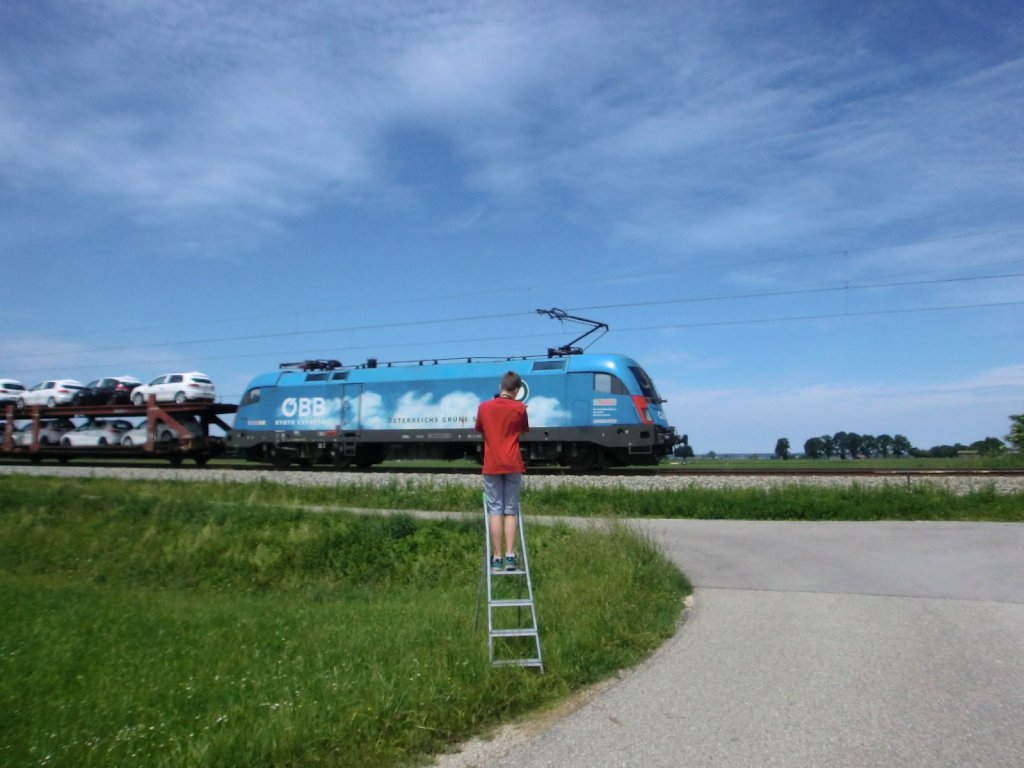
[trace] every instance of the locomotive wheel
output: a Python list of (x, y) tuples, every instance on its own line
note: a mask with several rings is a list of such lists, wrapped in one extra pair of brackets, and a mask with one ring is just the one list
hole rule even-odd
[(352, 463), (353, 457), (345, 454), (336, 452), (333, 456), (333, 465), (336, 470), (342, 470), (348, 468)]
[(573, 473), (580, 474), (590, 471), (596, 467), (597, 463), (598, 455), (596, 447), (592, 445), (586, 444), (578, 446), (574, 455), (569, 458), (567, 462), (567, 466)]
[(357, 467), (361, 469), (366, 469), (382, 461), (383, 457), (381, 451), (375, 448), (366, 447), (358, 449), (354, 460)]
[(275, 452), (272, 458), (272, 464), (275, 470), (287, 470), (291, 463), (291, 457), (285, 452)]

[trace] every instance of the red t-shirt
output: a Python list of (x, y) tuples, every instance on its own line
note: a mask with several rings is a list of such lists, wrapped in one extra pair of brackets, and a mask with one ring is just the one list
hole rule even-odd
[(519, 448), (519, 434), (529, 431), (526, 405), (511, 398), (497, 397), (483, 403), (479, 406), (476, 420), (475, 429), (483, 434), (484, 446), (483, 474), (505, 474), (526, 472)]

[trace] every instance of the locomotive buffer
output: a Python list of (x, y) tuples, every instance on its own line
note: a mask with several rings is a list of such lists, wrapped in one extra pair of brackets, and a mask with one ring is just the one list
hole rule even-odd
[[(490, 663), (494, 666), (516, 666), (537, 668), (543, 673), (543, 665), (538, 624), (524, 528), (521, 513), (517, 523), (521, 566), (515, 570), (494, 571), (491, 567), (491, 544), (487, 526), (488, 520), (485, 498), (484, 502), (485, 546), (481, 581), (486, 580), (487, 613), (488, 619), (488, 647)], [(478, 590), (477, 613), (479, 608), (480, 589)]]

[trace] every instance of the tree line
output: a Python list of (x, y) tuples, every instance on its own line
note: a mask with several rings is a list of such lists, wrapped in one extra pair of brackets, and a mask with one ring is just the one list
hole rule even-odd
[[(844, 459), (901, 456), (911, 455), (915, 449), (908, 438), (900, 434), (893, 435), (883, 434), (877, 436), (853, 432), (839, 431), (832, 435), (825, 435), (810, 438), (804, 442), (804, 455), (808, 458), (835, 458)], [(788, 458), (788, 440), (784, 438), (779, 442), (786, 442), (785, 446), (776, 445), (776, 455), (782, 458)], [(779, 447), (783, 449), (781, 457)]]
[[(904, 456), (944, 458), (955, 457), (965, 452), (972, 452), (981, 455), (997, 455), (1007, 451), (1007, 444), (1019, 451), (1024, 450), (1024, 414), (1010, 415), (1011, 431), (1005, 438), (1007, 442), (995, 437), (990, 437), (965, 445), (958, 442), (951, 445), (938, 445), (926, 450), (914, 447), (906, 436), (898, 434), (894, 435), (883, 434), (878, 436), (841, 431), (831, 435), (824, 435), (807, 439), (804, 444), (804, 456), (811, 459), (832, 458), (842, 459), (899, 457)], [(777, 458), (787, 459), (791, 457), (789, 438), (778, 438), (774, 453)]]
[[(901, 434), (891, 435), (886, 434), (874, 435), (841, 431), (834, 434), (809, 438), (804, 442), (803, 455), (807, 458), (817, 459), (832, 458), (844, 459), (900, 457), (904, 456), (941, 458), (954, 457), (968, 451), (987, 456), (1002, 454), (1010, 448), (1024, 454), (1024, 414), (1009, 415), (1011, 429), (1004, 441), (992, 436), (966, 445), (957, 442), (951, 445), (941, 445), (926, 449), (915, 448), (907, 437)], [(774, 453), (776, 458), (787, 459), (792, 457), (790, 441), (784, 437), (777, 440)], [(681, 458), (693, 458), (695, 454), (693, 447), (688, 442), (675, 447), (673, 454)], [(716, 458), (713, 451), (707, 454), (707, 458)]]

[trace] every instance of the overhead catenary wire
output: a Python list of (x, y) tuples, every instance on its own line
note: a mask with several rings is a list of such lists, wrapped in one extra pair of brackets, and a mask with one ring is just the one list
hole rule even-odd
[[(754, 265), (761, 266), (812, 259), (861, 254), (1013, 233), (1024, 230), (1024, 225), (951, 234), (935, 237), (858, 247), (854, 246), (829, 251), (800, 253), (766, 257), (762, 256), (726, 262), (691, 263), (675, 269), (661, 264), (657, 269), (657, 276), (662, 277), (668, 274), (682, 274), (713, 269), (730, 269)], [(518, 284), (499, 288), (477, 289), (438, 296), (412, 298), (376, 300), (362, 304), (346, 304), (343, 309), (347, 311), (393, 305), (402, 306), (417, 303), (496, 295), (539, 290), (543, 286), (536, 284)], [(279, 312), (265, 312), (249, 315), (233, 315), (219, 319), (207, 318), (201, 321), (143, 326), (136, 325), (121, 330), (139, 331), (151, 328), (187, 327), (196, 323), (237, 322), (278, 318), (292, 318), (341, 311), (341, 307), (321, 307)], [(632, 273), (589, 277), (573, 276), (574, 285), (610, 284), (637, 276)], [(1021, 263), (1020, 258), (1015, 260), (977, 264), (973, 268), (991, 268)]]
[[(534, 310), (524, 311), (388, 322), (301, 330), (280, 331), (203, 339), (195, 339), (128, 344), (92, 349), (90, 353), (103, 353), (157, 347), (161, 348), (235, 342), (255, 341), (337, 333), (348, 333), (430, 325), (447, 325), (466, 322), (474, 323), (532, 315)], [(604, 309), (640, 308), (659, 305), (694, 303), (830, 293), (847, 292), (928, 285), (943, 283), (950, 284), (986, 280), (1024, 278), (1024, 271), (990, 275), (870, 284), (831, 286), (812, 286), (794, 289), (737, 293), (626, 302), (612, 304), (569, 307), (573, 311), (590, 311)], [(53, 355), (49, 352), (20, 354), (21, 359)], [(994, 303), (988, 306), (1008, 306), (1016, 302)], [(957, 308), (980, 308), (986, 305), (976, 304)]]
[[(613, 329), (618, 334), (699, 328), (757, 325), (776, 323), (801, 322), (848, 318), (937, 312), (1003, 308), (1024, 305), (1024, 300), (1014, 301), (902, 308), (879, 310), (867, 310), (754, 318), (734, 318), (718, 320), (638, 326), (617, 326)], [(486, 343), (515, 340), (520, 341), (550, 338), (550, 333), (540, 334), (521, 334), (426, 341), (420, 343), (435, 346), (457, 344)], [(291, 355), (322, 355), (323, 347), (317, 350), (303, 351), (290, 350), (275, 352), (264, 351), (226, 355), (221, 354), (192, 357), (195, 362), (230, 359), (245, 359)], [(362, 351), (375, 352), (382, 349), (408, 347), (408, 342), (389, 343), (344, 347), (332, 347), (333, 353), (344, 351), (358, 352)], [(179, 358), (161, 360), (148, 360), (147, 364), (177, 363)], [(50, 369), (21, 369), (25, 372), (42, 372)], [(72, 354), (89, 355), (96, 351), (84, 351)]]

